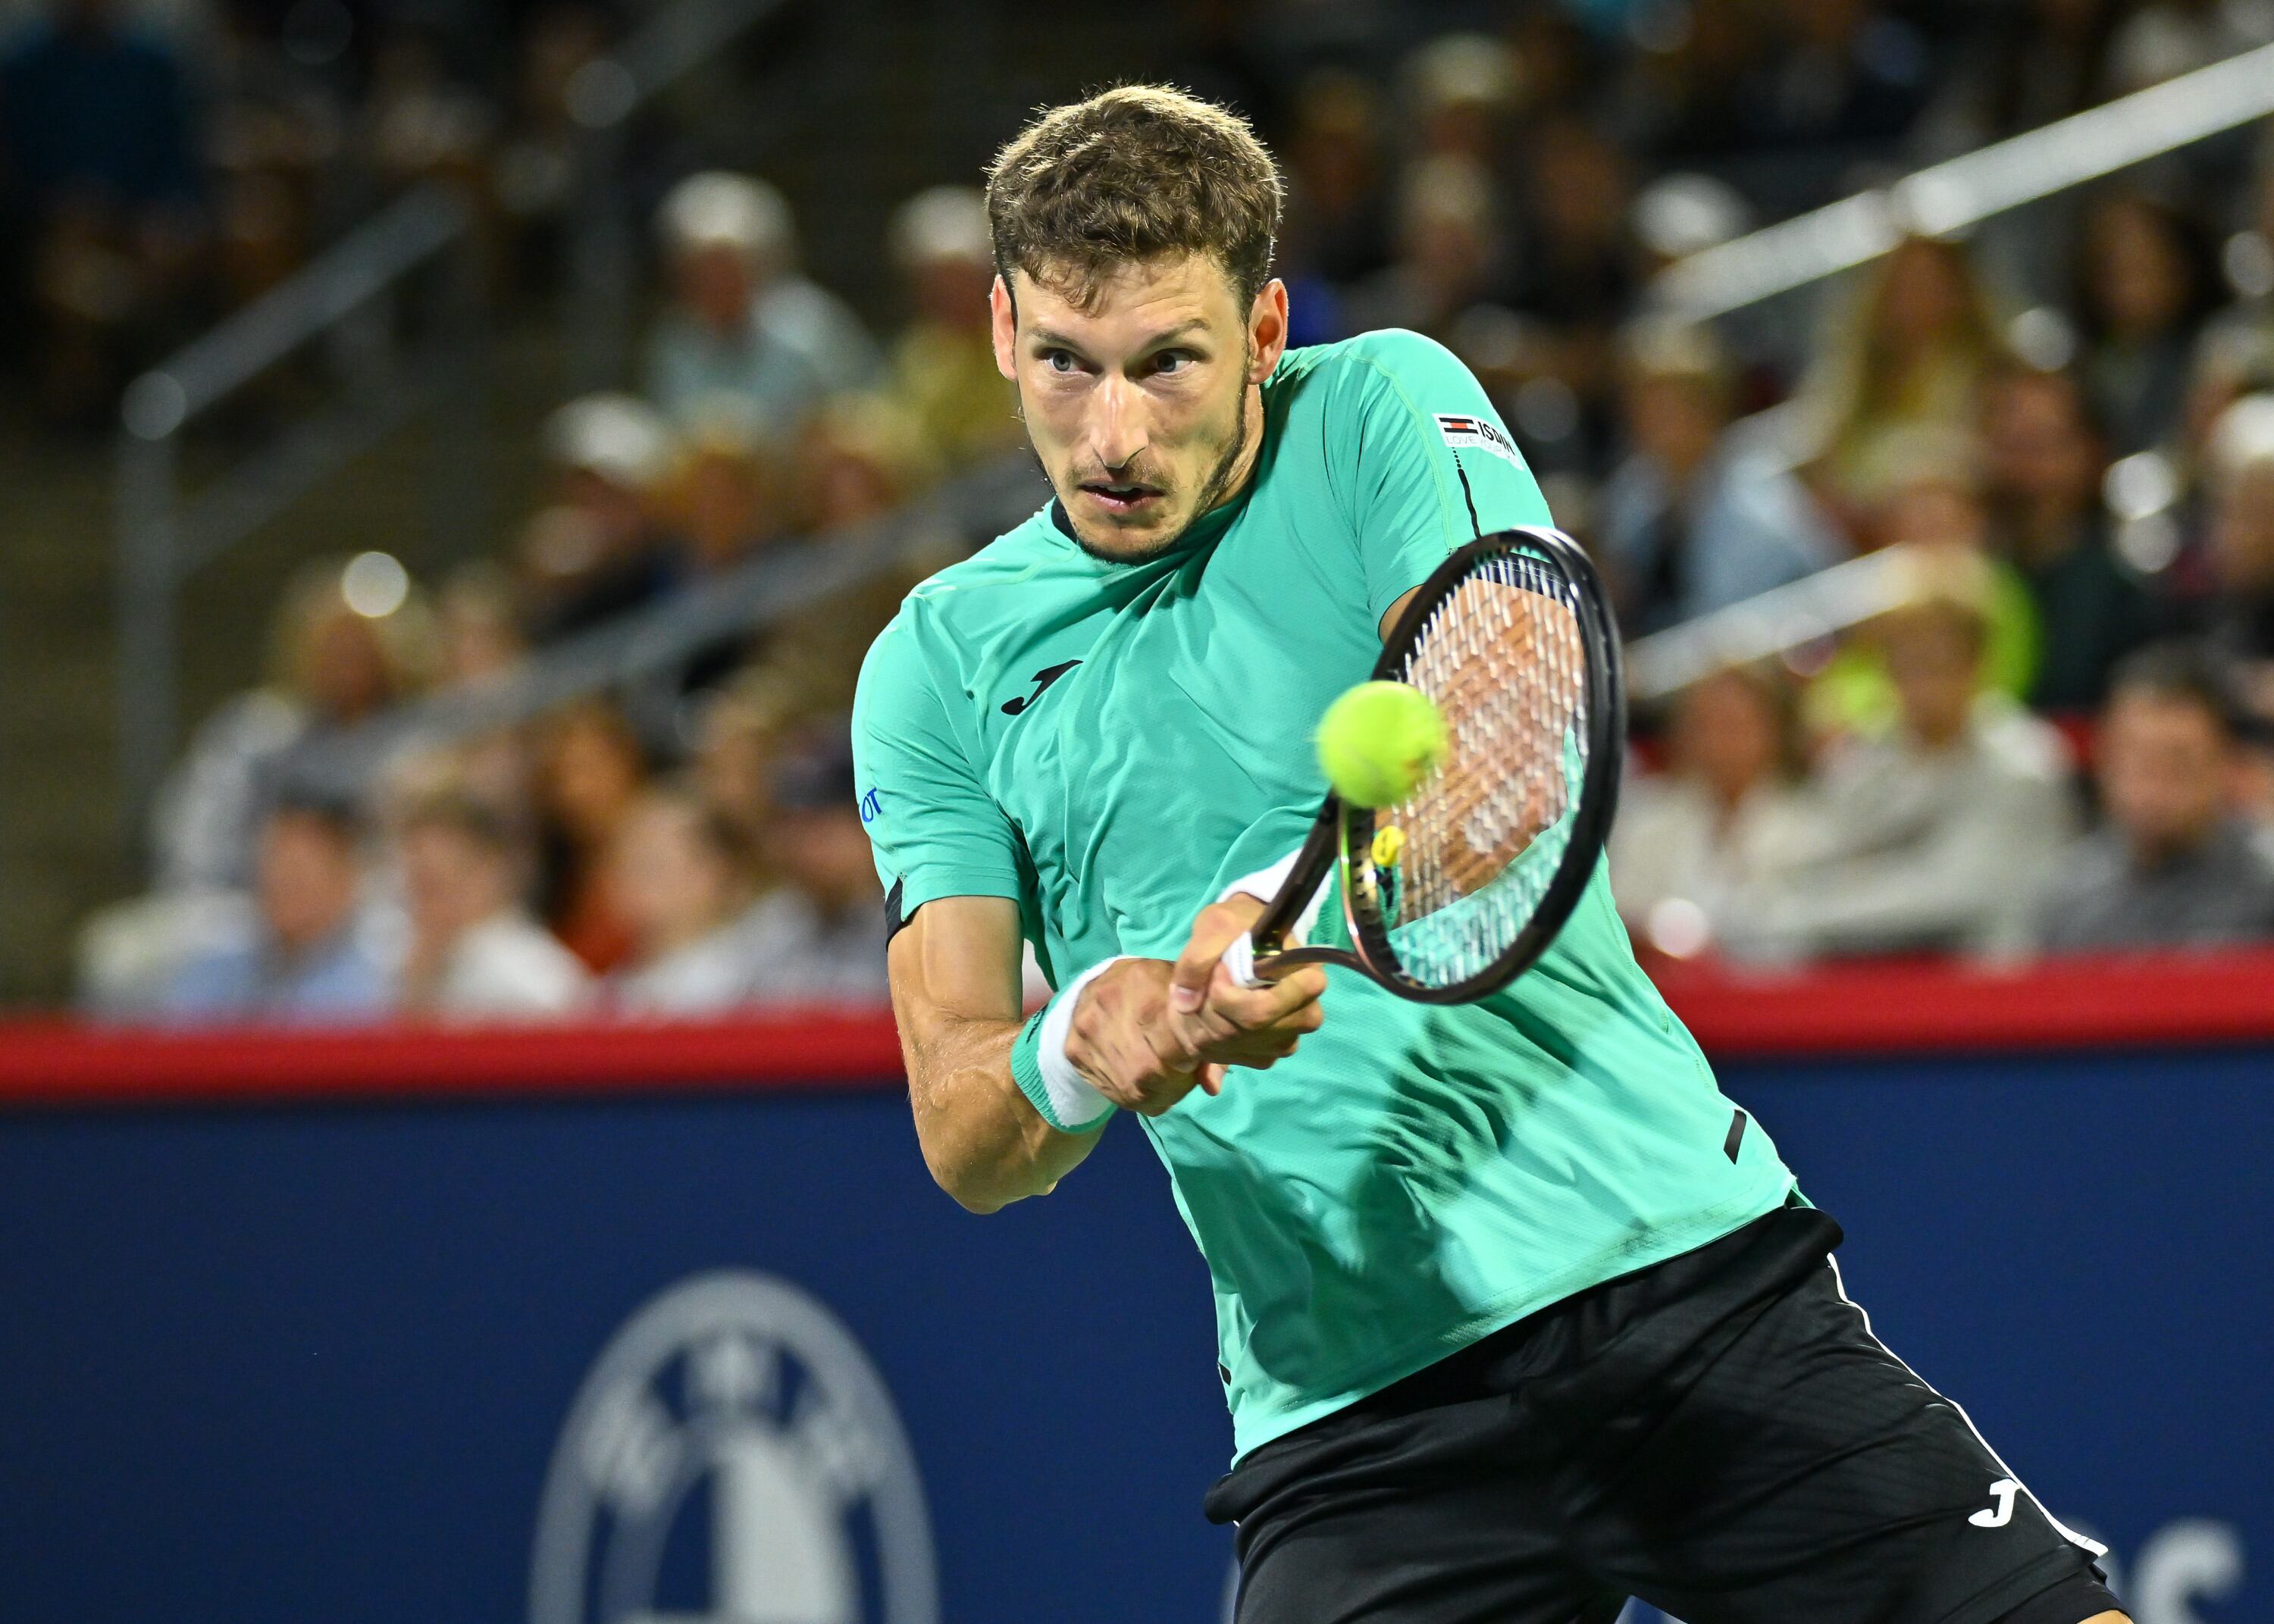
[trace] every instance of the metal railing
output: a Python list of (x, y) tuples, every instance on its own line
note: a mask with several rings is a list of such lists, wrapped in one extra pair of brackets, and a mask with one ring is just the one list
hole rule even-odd
[(1668, 312), (1700, 320), (1717, 318), (1811, 285), (1884, 255), (1908, 233), (1942, 236), (2274, 114), (2274, 44), (2252, 50), (1913, 173), (1886, 189), (1864, 192), (1692, 255), (1660, 273), (1652, 295)]
[[(1650, 296), (1662, 312), (1696, 320), (1715, 320), (1796, 291), (1861, 266), (1891, 251), (1909, 233), (1939, 236), (1956, 231), (2274, 114), (2274, 45), (2242, 53), (2103, 105), (1917, 171), (1886, 188), (1862, 192), (1696, 254), (1661, 273)], [(1857, 559), (1638, 640), (1629, 649), (1630, 680), (1638, 699), (1661, 700), (1715, 669), (1791, 651), (1852, 628), (1919, 597), (1928, 575), (1910, 550), (1898, 547)], [(1736, 427), (1768, 453), (1796, 455), (1795, 401), (1767, 410)]]
[[(463, 387), (443, 393), (470, 411), (478, 406), (480, 300), (471, 204), (450, 189), (430, 183), (404, 194), (290, 279), (131, 384), (123, 395), (117, 465), (119, 773), (129, 845), (176, 741), (180, 591), (192, 575), (283, 512), (418, 408), (438, 372), (449, 372)], [(346, 387), (336, 399), (189, 495), (183, 489), (180, 453), (185, 432), (293, 354), (327, 340)], [(444, 269), (444, 294), (426, 342), (406, 356), (388, 310), (405, 279), (439, 263)]]
[(396, 708), (346, 733), (297, 748), (279, 771), (293, 786), (341, 795), (358, 795), (402, 755), (514, 726), (588, 694), (631, 685), (676, 667), (697, 650), (724, 637), (782, 624), (800, 615), (825, 610), (831, 597), (948, 546), (964, 551), (1027, 518), (1049, 492), (1037, 466), (1028, 455), (1014, 454), (947, 482), (887, 516), (803, 541), (779, 545), (698, 585), (586, 630), (494, 677)]
[(1940, 574), (1914, 544), (1898, 544), (1841, 563), (1630, 642), (1625, 653), (1630, 696), (1646, 704), (1667, 699), (1715, 672), (1782, 655), (1862, 624), (1918, 599)]

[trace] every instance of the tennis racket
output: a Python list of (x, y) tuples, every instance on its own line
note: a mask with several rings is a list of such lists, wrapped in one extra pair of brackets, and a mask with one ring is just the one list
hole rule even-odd
[[(1304, 964), (1336, 964), (1356, 969), (1403, 996), (1433, 1004), (1474, 1001), (1504, 986), (1544, 953), (1582, 897), (1613, 821), (1624, 739), (1624, 703), (1619, 641), (1598, 575), (1576, 542), (1555, 530), (1524, 528), (1484, 536), (1456, 551), (1421, 586), (1387, 638), (1373, 677), (1412, 684), (1439, 706), (1449, 743), (1444, 761), (1397, 806), (1371, 810), (1329, 795), (1289, 876), (1246, 937), (1236, 942), (1225, 962), (1248, 985), (1262, 985)], [(1291, 932), (1320, 887), (1337, 876), (1352, 948), (1288, 945)]]

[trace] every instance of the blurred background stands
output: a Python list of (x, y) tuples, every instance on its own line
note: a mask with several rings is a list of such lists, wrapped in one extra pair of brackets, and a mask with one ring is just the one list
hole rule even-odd
[[(1702, 620), (1896, 544), (1931, 561), (1924, 604), (1844, 618), (1638, 710), (1638, 768), (1614, 868), (1639, 944), (1667, 953), (2019, 952), (2074, 943), (2055, 876), (2154, 887), (2185, 857), (2249, 870), (2274, 804), (2265, 741), (2274, 699), (2274, 146), (2227, 62), (2274, 39), (2274, 4), (2176, 0), (1519, 0), (1430, 13), (1314, 2), (1184, 6), (1133, 60), (1110, 21), (1028, 4), (403, 7), (320, 0), (157, 12), (79, 0), (18, 16), (0, 63), (17, 348), (0, 450), (30, 498), (11, 514), (7, 758), (38, 767), (0, 814), (0, 859), (19, 873), (6, 984), (16, 997), (60, 996), (66, 929), (92, 902), (152, 888), (81, 934), (81, 994), (97, 1009), (152, 1009), (180, 963), (272, 914), (260, 832), (303, 800), (358, 791), (360, 926), (402, 1007), (447, 1010), (459, 936), (548, 930), (574, 959), (545, 996), (561, 1008), (650, 981), (766, 996), (749, 941), (861, 942), (856, 813), (784, 854), (831, 773), (812, 741), (840, 724), (861, 651), (910, 579), (1018, 518), (1042, 497), (986, 341), (986, 227), (971, 181), (1028, 107), (1111, 77), (1163, 76), (1247, 111), (1288, 166), (1283, 260), (1301, 342), (1395, 322), (1439, 337), (1485, 380), (1566, 524), (1602, 560), (1630, 635), (1698, 639)], [(237, 357), (211, 401), (127, 390), (132, 469), (127, 535), (163, 541), (169, 634), (142, 643), (127, 696), (179, 685), (128, 737), (121, 783), (106, 772), (100, 440), (128, 379), (232, 311), (187, 353)], [(2193, 756), (2138, 718), (2186, 710), (2120, 662), (2172, 638), (2232, 695)], [(379, 286), (350, 285), (365, 236), (437, 197), (453, 222)], [(2014, 148), (1966, 154), (2202, 69), (2205, 78)], [(433, 906), (438, 874), (485, 872), (496, 905), (454, 922)], [(2187, 838), (2141, 834), (2142, 774), (2190, 802)], [(2174, 907), (2166, 936), (2223, 940), (2250, 927)], [(2073, 861), (2056, 844), (2105, 798), (2110, 819)], [(282, 592), (267, 680), (247, 653)], [(268, 973), (307, 956), (269, 921)], [(101, 839), (107, 807), (129, 816), (130, 855)], [(660, 974), (688, 952), (718, 975)]]

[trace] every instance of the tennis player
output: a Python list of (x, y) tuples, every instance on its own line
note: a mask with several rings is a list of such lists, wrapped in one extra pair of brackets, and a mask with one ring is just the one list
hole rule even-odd
[[(1057, 499), (1023, 524), (915, 590), (865, 661), (854, 722), (864, 815), (893, 917), (889, 970), (923, 1154), (938, 1183), (975, 1212), (1050, 1192), (1125, 1111), (1150, 1136), (1212, 1274), (1237, 1458), (1206, 1510), (1239, 1526), (1241, 1624), (1608, 1621), (1632, 1594), (1696, 1624), (2105, 1624), (2121, 1619), (2084, 1542), (2034, 1500), (1962, 1416), (1875, 1341), (1830, 1260), (1841, 1230), (1803, 1200), (1766, 1132), (1718, 1091), (1702, 1054), (1636, 966), (1601, 873), (1546, 958), (1500, 994), (1463, 1007), (1407, 1003), (1358, 975), (1311, 968), (1251, 991), (1217, 965), (1271, 893), (1322, 799), (1310, 735), (1329, 702), (1367, 673), (1399, 604), (1451, 551), (1478, 533), (1550, 518), (1487, 395), (1449, 351), (1406, 331), (1289, 351), (1286, 289), (1269, 274), (1282, 195), (1274, 162), (1238, 117), (1172, 90), (1127, 86), (1047, 112), (1000, 152), (990, 172), (994, 349)], [(1022, 938), (1058, 988), (1043, 1011), (1021, 1019)]]

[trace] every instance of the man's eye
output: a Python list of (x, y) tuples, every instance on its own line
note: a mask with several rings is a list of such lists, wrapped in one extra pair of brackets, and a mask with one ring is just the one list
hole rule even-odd
[(1078, 370), (1078, 363), (1071, 352), (1064, 350), (1050, 350), (1043, 353), (1043, 359), (1047, 369), (1058, 374), (1069, 374)]
[(1190, 352), (1178, 350), (1164, 352), (1155, 360), (1155, 371), (1158, 373), (1173, 375), (1190, 369), (1195, 358)]

